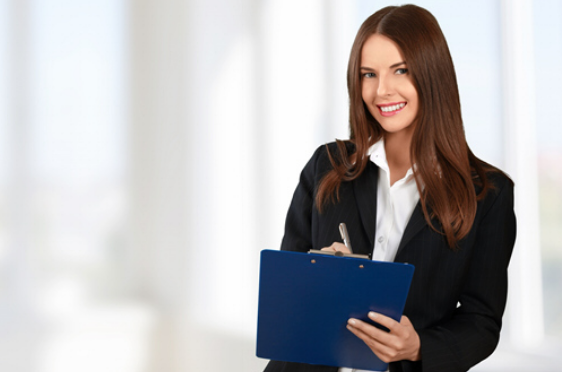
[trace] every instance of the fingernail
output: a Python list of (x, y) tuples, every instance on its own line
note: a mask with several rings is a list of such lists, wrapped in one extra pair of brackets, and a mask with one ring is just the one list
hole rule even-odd
[(353, 319), (349, 319), (348, 322), (348, 324), (353, 325), (357, 324), (355, 323), (357, 322)]
[(368, 316), (373, 319), (374, 319), (378, 316), (377, 315), (376, 313), (371, 311), (372, 312), (369, 312)]

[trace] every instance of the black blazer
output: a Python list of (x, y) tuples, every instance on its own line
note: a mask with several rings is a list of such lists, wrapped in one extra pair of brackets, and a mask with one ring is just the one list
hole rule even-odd
[[(390, 371), (454, 372), (467, 370), (490, 355), (498, 343), (507, 292), (507, 269), (516, 236), (516, 223), (513, 208), (513, 183), (500, 172), (489, 173), (489, 178), (494, 187), (478, 205), (477, 212), (471, 232), (460, 242), (458, 250), (450, 250), (443, 236), (430, 228), (425, 220), (419, 202), (416, 207), (400, 242), (395, 261), (413, 263), (415, 271), (404, 312), (412, 322), (421, 339), (421, 362), (400, 361), (390, 364)], [(376, 231), (377, 189), (378, 167), (370, 161), (364, 172), (354, 181), (341, 183), (339, 202), (327, 206), (320, 215), (314, 203), (315, 191), (321, 179), (331, 167), (325, 145), (316, 150), (302, 172), (288, 212), (281, 249), (305, 252), (311, 249), (320, 249), (340, 240), (338, 226), (341, 221), (346, 223), (355, 253), (372, 253)], [(272, 361), (266, 367), (265, 372), (337, 372), (338, 368)], [(332, 153), (338, 152), (333, 142), (329, 146)]]

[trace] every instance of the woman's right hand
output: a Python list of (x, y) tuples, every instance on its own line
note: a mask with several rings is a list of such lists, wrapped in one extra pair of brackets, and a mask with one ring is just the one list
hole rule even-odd
[(335, 251), (340, 251), (344, 253), (352, 253), (343, 243), (339, 242), (334, 242), (333, 244), (328, 247), (325, 247), (320, 250), (325, 251), (332, 251), (337, 252)]

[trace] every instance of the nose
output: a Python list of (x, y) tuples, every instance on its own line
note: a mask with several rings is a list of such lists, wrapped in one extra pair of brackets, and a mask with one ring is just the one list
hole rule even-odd
[(380, 76), (379, 78), (377, 90), (377, 95), (380, 96), (387, 96), (391, 95), (393, 88), (392, 83), (388, 77), (384, 76)]

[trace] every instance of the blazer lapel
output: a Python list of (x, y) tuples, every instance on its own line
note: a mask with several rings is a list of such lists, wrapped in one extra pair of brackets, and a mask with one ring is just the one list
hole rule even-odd
[(418, 202), (412, 214), (404, 232), (397, 251), (396, 256), (398, 256), (403, 249), (410, 240), (427, 224), (425, 219), (421, 205), (421, 202)]
[(377, 194), (378, 168), (375, 164), (369, 161), (363, 173), (353, 182), (355, 197), (365, 233), (366, 233), (370, 243), (370, 251), (372, 252), (374, 245), (374, 240), (376, 229)]

